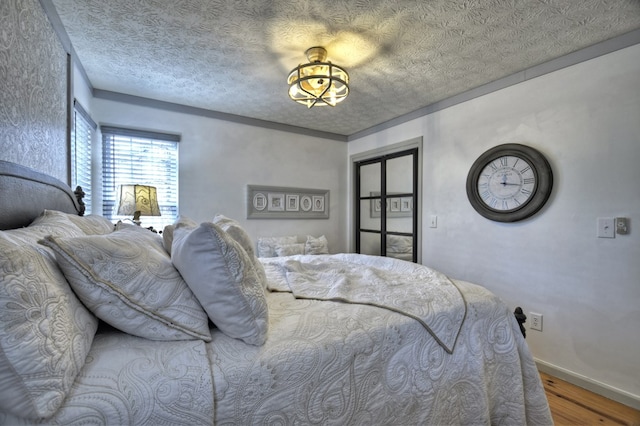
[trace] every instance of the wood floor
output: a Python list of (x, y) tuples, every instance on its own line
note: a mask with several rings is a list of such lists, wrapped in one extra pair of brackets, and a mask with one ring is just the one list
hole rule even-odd
[(554, 421), (557, 426), (568, 425), (640, 425), (640, 412), (631, 408), (593, 393), (544, 373), (540, 373)]

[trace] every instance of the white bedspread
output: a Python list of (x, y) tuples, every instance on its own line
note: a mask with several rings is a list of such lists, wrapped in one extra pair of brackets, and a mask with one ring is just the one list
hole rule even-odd
[[(305, 266), (328, 261), (327, 257), (297, 256), (293, 258), (270, 258), (263, 261), (272, 288), (286, 291), (269, 293), (270, 333), (265, 346), (249, 347), (218, 332), (213, 332), (213, 341), (207, 345), (213, 367), (217, 425), (450, 425), (501, 424), (505, 425), (552, 424), (547, 402), (536, 367), (512, 313), (498, 298), (482, 287), (464, 282), (454, 281), (467, 303), (467, 315), (460, 329), (453, 353), (449, 354), (415, 319), (391, 310), (369, 305), (295, 298), (289, 291), (285, 263), (293, 259)], [(335, 255), (333, 259), (347, 259), (353, 263), (373, 263), (380, 270), (418, 272), (425, 267), (392, 259), (353, 255)]]
[(283, 291), (281, 283), (285, 281), (295, 298), (303, 299), (331, 300), (382, 307), (408, 316), (418, 321), (448, 353), (452, 353), (458, 335), (466, 314), (466, 306), (460, 292), (450, 279), (440, 272), (411, 263), (399, 262), (391, 262), (381, 263), (380, 257), (341, 254), (333, 256), (306, 257), (304, 261), (292, 259), (277, 263), (274, 272), (282, 274), (272, 281), (275, 285), (272, 290)]
[[(465, 282), (449, 280), (425, 267), (394, 259), (355, 255), (337, 255), (264, 259), (270, 288), (281, 290), (267, 293), (270, 316), (270, 333), (264, 346), (247, 345), (212, 328), (212, 341), (152, 341), (111, 330), (101, 331), (96, 337), (84, 366), (59, 412), (43, 424), (150, 425), (397, 425), (552, 425), (547, 400), (535, 365), (511, 310), (485, 288)], [(289, 291), (289, 284), (317, 293), (313, 297), (344, 297), (343, 289), (358, 281), (367, 289), (359, 304), (311, 299), (297, 299)], [(426, 294), (413, 305), (395, 293), (407, 286), (405, 297), (416, 297), (414, 285), (424, 278)], [(0, 414), (0, 424), (28, 424), (32, 422)], [(392, 309), (378, 307), (378, 293)], [(453, 309), (453, 313), (441, 312), (440, 302)], [(346, 278), (339, 278), (338, 271), (346, 272)], [(409, 285), (399, 283), (404, 275)], [(425, 323), (434, 334), (425, 332)]]
[[(214, 414), (213, 392), (210, 366), (207, 359), (205, 343), (199, 340), (179, 341), (155, 341), (126, 334), (116, 330), (103, 330), (97, 334), (83, 368), (61, 408), (53, 417), (36, 424), (69, 426), (74, 425), (107, 425), (111, 426), (140, 425), (211, 425)], [(35, 424), (33, 422), (0, 413), (0, 424), (14, 426)]]

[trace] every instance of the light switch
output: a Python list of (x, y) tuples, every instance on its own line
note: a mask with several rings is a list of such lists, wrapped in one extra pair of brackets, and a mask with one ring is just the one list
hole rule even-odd
[(437, 228), (437, 216), (435, 215), (431, 215), (430, 220), (430, 228)]
[(597, 238), (615, 238), (614, 218), (597, 218)]

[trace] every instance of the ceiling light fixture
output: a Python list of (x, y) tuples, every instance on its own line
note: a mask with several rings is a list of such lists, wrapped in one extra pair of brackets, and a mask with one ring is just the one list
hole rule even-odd
[(349, 81), (348, 73), (342, 68), (326, 60), (327, 52), (323, 47), (311, 47), (305, 53), (310, 63), (301, 64), (290, 72), (288, 79), (289, 89), (289, 95), (292, 100), (308, 107), (328, 105), (334, 106), (348, 97), (349, 89), (348, 85)]

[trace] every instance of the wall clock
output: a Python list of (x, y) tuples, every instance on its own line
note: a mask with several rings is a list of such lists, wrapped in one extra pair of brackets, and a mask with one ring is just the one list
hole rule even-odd
[(538, 151), (533, 148), (519, 144), (503, 144), (490, 149), (482, 154), (471, 166), (467, 179), (466, 188), (468, 197), (471, 204), (478, 213), (488, 219), (501, 222), (513, 222), (525, 219), (539, 211), (547, 201), (551, 193), (553, 181), (552, 170), (546, 158)]

